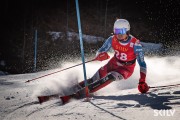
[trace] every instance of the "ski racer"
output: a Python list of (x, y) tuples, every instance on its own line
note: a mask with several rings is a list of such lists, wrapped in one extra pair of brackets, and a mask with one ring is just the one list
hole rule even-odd
[[(111, 47), (114, 51), (114, 56), (109, 60), (107, 64), (106, 64), (97, 71), (91, 78), (87, 80), (87, 84), (89, 92), (92, 93), (104, 87), (114, 81), (119, 80), (128, 79), (133, 73), (136, 64), (136, 60), (137, 60), (140, 67), (140, 77), (138, 87), (139, 92), (144, 93), (146, 93), (149, 89), (149, 87), (146, 82), (146, 74), (147, 70), (145, 61), (144, 60), (144, 53), (140, 41), (130, 34), (130, 25), (128, 21), (124, 19), (117, 19), (114, 24), (114, 26), (113, 31), (114, 35), (110, 36), (103, 45), (97, 52), (95, 59), (101, 61), (105, 60), (109, 58), (109, 56), (107, 53), (110, 49)], [(77, 91), (73, 94), (72, 94), (65, 96), (54, 95), (46, 96), (42, 96), (38, 97), (40, 103), (47, 101), (51, 98), (56, 97), (61, 99), (63, 103), (64, 104), (68, 102), (70, 98), (80, 98), (85, 97), (86, 91), (84, 80), (77, 85), (74, 86), (76, 90)]]
[[(146, 77), (147, 69), (146, 64), (144, 60), (144, 53), (142, 47), (139, 40), (130, 34), (130, 26), (129, 22), (125, 19), (117, 19), (114, 24), (113, 32), (114, 34), (107, 39), (103, 45), (97, 52), (96, 57), (95, 59), (101, 61), (105, 60), (109, 58), (109, 56), (107, 53), (110, 49), (111, 47), (114, 51), (114, 56), (109, 60), (107, 64), (106, 64), (97, 71), (91, 78), (87, 80), (87, 83), (90, 84), (89, 88), (91, 93), (95, 92), (100, 89), (104, 87), (110, 83), (116, 80), (128, 79), (133, 73), (136, 63), (136, 58), (140, 67), (140, 77), (138, 87), (139, 92), (144, 93), (146, 93), (149, 89), (149, 87), (146, 82)], [(84, 81), (80, 83), (81, 87), (85, 86)], [(102, 81), (97, 81), (100, 80)]]

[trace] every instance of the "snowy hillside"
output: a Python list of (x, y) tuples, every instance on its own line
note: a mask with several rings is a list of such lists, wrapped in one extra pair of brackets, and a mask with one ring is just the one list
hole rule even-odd
[[(54, 52), (50, 50), (49, 52), (46, 51), (47, 53), (45, 58), (41, 55), (45, 53), (41, 51), (40, 48), (41, 45), (39, 44), (40, 46), (38, 46), (38, 53), (37, 51), (38, 56), (39, 56), (37, 60), (38, 68), (43, 70), (44, 65), (45, 66), (46, 62), (52, 61), (57, 58), (60, 59), (59, 56), (64, 57), (64, 54), (70, 54), (66, 51), (62, 52), (60, 48), (64, 47), (63, 46), (60, 42), (60, 44), (56, 44), (57, 48)], [(9, 65), (11, 64), (6, 64), (9, 63), (5, 60), (3, 59), (1, 60), (0, 58), (0, 76), (2, 75), (6, 75), (9, 73), (7, 72), (14, 71), (14, 69), (16, 74), (17, 70), (19, 73), (30, 72), (30, 67), (31, 69), (33, 65), (28, 66), (27, 64), (28, 62), (24, 63), (24, 66), (27, 66), (22, 70), (18, 71), (20, 70), (17, 69), (21, 68), (21, 66), (22, 64), (18, 66), (13, 66), (16, 64)], [(49, 34), (50, 38), (53, 42), (57, 41), (61, 41), (62, 43), (62, 39), (66, 38), (66, 34), (67, 36), (67, 40), (70, 42), (72, 42), (72, 40), (77, 40), (77, 43), (79, 43), (79, 34), (75, 32), (66, 32), (68, 33), (63, 32), (49, 31), (50, 32), (46, 32)], [(153, 43), (141, 42), (143, 46), (143, 50), (145, 51), (146, 55), (150, 54), (151, 55), (156, 55), (160, 54), (164, 51), (163, 46), (161, 43)], [(90, 35), (82, 34), (82, 38), (84, 42), (86, 42), (91, 45), (94, 46), (94, 44), (98, 44), (98, 42), (102, 42), (106, 40), (106, 38), (102, 38), (104, 37)], [(76, 50), (71, 49), (75, 52), (71, 54), (77, 54), (76, 52), (77, 48)], [(69, 45), (68, 50), (72, 48), (70, 46), (73, 44)], [(31, 61), (32, 63), (32, 59), (29, 59), (29, 64)], [(57, 55), (58, 57), (56, 58), (56, 54), (54, 53), (58, 53)], [(49, 59), (45, 59), (49, 55)], [(43, 62), (43, 61), (47, 61), (44, 63)], [(50, 69), (48, 68), (44, 68), (45, 69)], [(78, 53), (80, 52), (78, 51), (77, 51)], [(43, 63), (43, 66), (42, 64), (40, 63)], [(165, 50), (168, 51), (170, 50)], [(63, 55), (61, 54), (64, 53)], [(8, 70), (10, 71), (5, 71)], [(173, 50), (172, 52), (174, 52)], [(177, 54), (179, 54), (178, 52)], [(55, 60), (54, 62), (56, 62)]]
[[(149, 94), (140, 94), (137, 89), (137, 85), (139, 77), (139, 68), (140, 67), (136, 66), (134, 74), (128, 80), (124, 81), (118, 81), (113, 83), (99, 91), (95, 93), (93, 97), (90, 102), (82, 102), (82, 100), (74, 100), (62, 106), (60, 100), (56, 99), (46, 102), (40, 105), (37, 100), (37, 95), (46, 95), (56, 93), (64, 93), (68, 91), (72, 85), (78, 82), (83, 80), (82, 66), (81, 66), (62, 72), (45, 77), (33, 82), (25, 83), (25, 81), (31, 79), (50, 73), (54, 72), (61, 69), (80, 63), (82, 61), (78, 61), (75, 63), (64, 63), (64, 67), (63, 65), (62, 68), (36, 73), (26, 74), (12, 75), (8, 75), (0, 76), (0, 120), (77, 120), (122, 120), (170, 120), (178, 120), (180, 116), (180, 86), (174, 87), (168, 87), (157, 89), (150, 89)], [(147, 79), (147, 83), (151, 86), (178, 84), (180, 83), (179, 79), (180, 77), (180, 57), (174, 56), (169, 57), (146, 57), (145, 59), (147, 63), (148, 69)], [(98, 68), (106, 63), (107, 61), (102, 62), (93, 62), (86, 64), (87, 70), (87, 76), (91, 77)]]
[[(74, 39), (78, 39), (79, 41), (79, 34), (74, 32), (66, 32), (68, 33), (60, 32), (51, 31), (47, 33), (52, 37), (50, 38), (54, 41), (55, 41), (59, 39), (61, 39), (65, 37), (65, 34), (67, 34), (67, 38), (70, 42), (71, 41)], [(102, 41), (105, 39), (102, 37), (97, 37), (95, 36), (82, 34), (82, 39), (87, 42), (92, 43), (97, 43), (98, 41)]]
[[(163, 45), (160, 43), (152, 43), (142, 42), (141, 40), (141, 43), (143, 47), (143, 48), (146, 53), (147, 54), (151, 53), (152, 54), (158, 54), (156, 53), (160, 54), (163, 50)], [(105, 41), (106, 39), (102, 37), (95, 36), (83, 34), (82, 35), (83, 42), (84, 41), (88, 43), (93, 43), (95, 44), (100, 41)], [(65, 37), (65, 33), (62, 32), (49, 31), (48, 34), (52, 37), (50, 38), (54, 41), (61, 39)], [(70, 41), (74, 40), (72, 39), (77, 39), (79, 42), (79, 34), (74, 32), (68, 32), (66, 33), (67, 35), (67, 39)]]

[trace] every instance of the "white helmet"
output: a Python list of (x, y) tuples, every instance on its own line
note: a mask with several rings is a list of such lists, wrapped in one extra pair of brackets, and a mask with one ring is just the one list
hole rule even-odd
[(114, 29), (113, 30), (114, 34), (126, 34), (127, 31), (130, 31), (130, 25), (128, 21), (124, 19), (117, 19), (114, 24)]

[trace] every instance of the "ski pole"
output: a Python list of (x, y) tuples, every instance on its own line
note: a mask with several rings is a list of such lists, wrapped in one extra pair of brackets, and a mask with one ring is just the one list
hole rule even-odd
[(157, 88), (170, 87), (179, 86), (180, 84), (173, 84), (175, 85), (170, 85), (160, 86), (148, 87), (151, 88)]
[[(58, 71), (47, 74), (39, 77), (28, 80), (24, 83), (26, 83), (39, 79), (53, 74), (64, 71), (69, 69), (83, 64), (84, 63), (81, 63), (67, 68), (62, 69)], [(88, 63), (96, 60), (97, 59), (93, 59), (91, 60), (84, 62), (87, 63)]]

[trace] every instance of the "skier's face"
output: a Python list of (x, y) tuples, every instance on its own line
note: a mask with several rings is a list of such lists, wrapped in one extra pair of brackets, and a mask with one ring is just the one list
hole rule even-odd
[(116, 36), (118, 40), (122, 41), (126, 41), (128, 36), (127, 34), (117, 34)]

